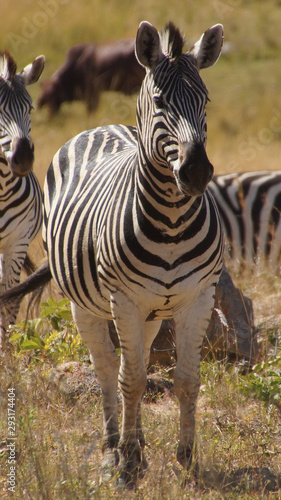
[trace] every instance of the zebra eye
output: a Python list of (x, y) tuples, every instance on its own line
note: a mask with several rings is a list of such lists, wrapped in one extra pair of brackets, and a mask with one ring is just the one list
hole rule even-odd
[(153, 97), (154, 102), (157, 108), (159, 109), (163, 109), (167, 106), (166, 105), (164, 98), (162, 94), (155, 94)]

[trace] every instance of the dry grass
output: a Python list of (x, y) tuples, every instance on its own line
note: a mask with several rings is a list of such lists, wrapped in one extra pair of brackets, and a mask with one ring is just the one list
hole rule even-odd
[[(145, 402), (143, 406), (143, 422), (147, 442), (146, 455), (149, 465), (148, 471), (134, 493), (125, 493), (127, 498), (152, 499), (194, 498), (211, 499), (218, 498), (248, 499), (259, 498), (278, 499), (281, 476), (280, 409), (273, 405), (266, 406), (261, 402), (239, 390), (241, 376), (236, 368), (229, 369), (224, 363), (202, 363), (202, 386), (198, 404), (196, 437), (199, 463), (199, 481), (197, 485), (177, 464), (175, 457), (179, 423), (178, 406), (172, 395), (167, 394), (151, 403)], [(101, 399), (99, 394), (91, 394), (87, 391), (75, 397), (63, 394), (52, 382), (54, 369), (46, 360), (45, 366), (28, 368), (26, 356), (19, 359), (10, 359), (0, 377), (2, 391), (0, 407), (3, 416), (7, 412), (7, 388), (13, 386), (16, 391), (16, 468), (17, 486), (14, 498), (57, 500), (123, 498), (124, 492), (115, 489), (114, 483), (100, 484), (102, 417)], [(1, 471), (0, 480), (1, 498), (10, 498), (7, 489), (7, 479), (9, 451), (7, 447), (7, 420), (2, 416), (0, 420), (0, 457)]]

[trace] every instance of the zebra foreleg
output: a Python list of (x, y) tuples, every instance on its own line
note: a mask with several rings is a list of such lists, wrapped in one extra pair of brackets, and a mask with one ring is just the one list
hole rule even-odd
[(10, 329), (9, 331), (10, 326), (14, 325), (19, 308), (18, 303), (13, 303), (9, 308), (5, 308), (0, 311), (0, 352), (1, 348), (6, 354), (11, 348), (11, 344), (9, 343), (10, 333)]
[(103, 480), (110, 480), (117, 472), (116, 467), (119, 461), (119, 457), (117, 449), (119, 441), (119, 437), (117, 407), (117, 395), (119, 364), (119, 358), (111, 341), (108, 328), (108, 322), (95, 316), (74, 304), (72, 304), (72, 313), (80, 335), (90, 351), (93, 361), (95, 373), (99, 381), (102, 390), (103, 402), (104, 427), (103, 432), (103, 451), (102, 476)]
[[(149, 362), (151, 345), (159, 330), (161, 325), (161, 321), (153, 321), (155, 322), (150, 321), (145, 323), (144, 327), (143, 344), (143, 355), (144, 363), (147, 370)], [(141, 405), (141, 401), (138, 406), (137, 413), (137, 438), (139, 442), (141, 449), (141, 457), (140, 476), (142, 476), (148, 466), (144, 453), (145, 444), (145, 437), (142, 428)]]
[[(0, 313), (0, 350), (5, 349), (6, 345), (6, 326), (5, 315), (3, 310), (1, 310)], [(0, 254), (0, 293), (1, 293), (5, 292), (6, 288), (6, 276), (5, 269), (4, 254)]]
[[(161, 326), (161, 321), (150, 321), (145, 323), (144, 327), (143, 340), (143, 356), (144, 364), (147, 370), (149, 363), (151, 346)], [(142, 430), (141, 407), (141, 402), (138, 407), (137, 418), (137, 433), (139, 442), (142, 449), (145, 447), (145, 440), (144, 435)]]
[(126, 484), (129, 488), (133, 487), (139, 474), (143, 472), (143, 455), (139, 440), (140, 438), (144, 446), (144, 440), (141, 429), (140, 414), (140, 402), (146, 386), (146, 369), (144, 357), (144, 334), (145, 328), (144, 323), (145, 313), (142, 314), (139, 308), (124, 294), (120, 290), (112, 296), (111, 303), (112, 314), (119, 339), (121, 352), (121, 363), (119, 375), (119, 384), (122, 392), (123, 400), (123, 407), (122, 430), (119, 444), (120, 456), (120, 484)]
[[(6, 354), (9, 348), (8, 335), (7, 329), (10, 323), (11, 323), (15, 320), (19, 307), (16, 307), (16, 304), (11, 304), (10, 308), (5, 308), (0, 311), (0, 350)], [(0, 253), (0, 293), (5, 292), (10, 287), (8, 283), (7, 268), (6, 258), (4, 253)]]
[[(186, 470), (191, 467), (193, 456), (193, 451), (195, 427), (195, 415), (196, 403), (200, 386), (200, 369), (201, 349), (202, 343), (211, 315), (214, 299), (214, 287), (210, 287), (207, 291), (202, 292), (194, 305), (187, 310), (183, 308), (177, 311), (174, 315), (176, 334), (176, 341), (177, 363), (174, 376), (174, 390), (180, 405), (180, 437), (177, 452), (177, 459)], [(195, 460), (194, 467), (195, 474), (196, 473), (198, 465)]]
[(5, 316), (2, 310), (0, 313), (0, 351), (6, 351), (7, 349), (7, 335), (6, 328), (5, 323), (6, 325)]

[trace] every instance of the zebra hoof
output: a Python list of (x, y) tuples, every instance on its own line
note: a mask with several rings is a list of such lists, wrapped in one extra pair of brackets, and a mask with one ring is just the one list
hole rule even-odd
[(138, 469), (138, 476), (141, 480), (144, 477), (145, 473), (148, 468), (148, 463), (142, 450), (141, 455), (141, 462)]
[(184, 447), (180, 442), (177, 449), (177, 460), (182, 466), (188, 470), (190, 469), (192, 462), (192, 447), (190, 446)]
[(123, 488), (124, 489), (133, 489), (134, 487), (134, 486), (132, 483), (131, 486), (127, 484), (126, 483), (125, 479), (121, 477), (118, 477), (116, 481), (116, 486), (121, 489)]
[(123, 453), (121, 448), (122, 455), (120, 463), (120, 476), (118, 479), (118, 486), (125, 486), (126, 488), (131, 490), (135, 488), (137, 480), (143, 477), (144, 473), (147, 468), (147, 463), (144, 457), (144, 455), (138, 444), (123, 447)]
[(121, 489), (122, 488), (132, 491), (133, 490), (136, 488), (137, 478), (133, 475), (129, 474), (125, 474), (122, 471), (120, 477), (117, 478), (116, 483), (117, 487)]
[(107, 449), (104, 453), (102, 464), (101, 479), (102, 482), (108, 482), (110, 481), (117, 475), (118, 471), (117, 466), (119, 462), (119, 455), (117, 450)]
[(196, 457), (194, 457), (193, 452), (193, 447), (189, 446), (185, 448), (181, 443), (179, 443), (177, 451), (177, 459), (180, 464), (184, 467), (186, 471), (190, 473), (193, 477), (196, 483), (197, 483), (198, 478), (199, 474), (199, 465)]

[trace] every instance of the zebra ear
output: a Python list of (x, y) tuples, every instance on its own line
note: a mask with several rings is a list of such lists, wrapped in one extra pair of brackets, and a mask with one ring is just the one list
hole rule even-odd
[(32, 63), (27, 66), (21, 71), (20, 75), (22, 78), (25, 85), (29, 85), (35, 83), (40, 77), (44, 68), (45, 62), (45, 56), (41, 55), (42, 56), (37, 57)]
[(220, 55), (223, 43), (223, 27), (221, 24), (217, 24), (209, 29), (201, 36), (200, 40), (196, 42), (189, 52), (193, 57), (198, 68), (199, 69), (206, 68), (212, 66), (218, 59)]
[(143, 21), (140, 25), (137, 34), (136, 39), (135, 50), (136, 56), (140, 64), (148, 69), (153, 70), (156, 66), (164, 57), (161, 47), (160, 37), (158, 31), (149, 22)]

